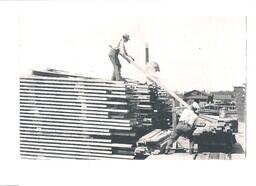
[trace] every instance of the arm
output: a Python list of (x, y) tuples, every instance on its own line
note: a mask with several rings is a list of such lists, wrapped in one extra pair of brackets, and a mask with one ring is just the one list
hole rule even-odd
[(119, 54), (124, 58), (130, 63), (130, 57), (134, 62), (134, 58), (128, 54), (124, 44), (124, 42), (122, 39), (120, 42), (119, 51), (120, 49)]

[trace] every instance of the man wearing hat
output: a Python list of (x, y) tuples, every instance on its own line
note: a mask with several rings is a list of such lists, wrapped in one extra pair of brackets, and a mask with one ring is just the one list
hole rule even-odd
[(170, 154), (174, 152), (174, 151), (171, 150), (171, 148), (174, 142), (181, 136), (191, 139), (191, 137), (195, 129), (195, 125), (197, 121), (198, 117), (199, 105), (195, 102), (193, 102), (191, 106), (191, 109), (184, 109), (180, 116), (179, 121), (176, 127), (173, 132), (171, 137), (167, 144), (165, 152), (166, 154)]
[(132, 59), (134, 62), (134, 58), (128, 54), (125, 47), (125, 43), (129, 41), (130, 39), (128, 34), (124, 34), (118, 44), (116, 48), (111, 47), (111, 49), (109, 53), (109, 57), (113, 65), (114, 70), (112, 76), (111, 80), (116, 81), (122, 81), (124, 80), (121, 75), (121, 64), (118, 57), (119, 53), (124, 59), (126, 59), (129, 64)]

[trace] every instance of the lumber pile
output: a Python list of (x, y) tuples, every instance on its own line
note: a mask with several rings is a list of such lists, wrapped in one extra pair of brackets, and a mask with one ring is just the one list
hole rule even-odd
[(158, 129), (156, 129), (151, 132), (143, 136), (138, 140), (136, 144), (137, 146), (135, 150), (135, 155), (138, 156), (147, 156), (153, 154), (159, 154), (163, 152), (164, 152), (166, 146), (170, 136), (171, 136), (172, 132), (171, 129), (164, 130)]
[(126, 82), (118, 81), (109, 81), (100, 79), (77, 76), (48, 70), (49, 71), (34, 71), (32, 75), (26, 76), (20, 78), (20, 153), (23, 158), (30, 158), (34, 159), (43, 158), (49, 159), (54, 158), (85, 159), (134, 159), (134, 151), (137, 140), (146, 133), (157, 127), (152, 118), (158, 118), (154, 112), (152, 102), (152, 90), (149, 85), (143, 84), (130, 80)]
[(173, 101), (172, 103), (173, 98), (169, 95), (167, 91), (164, 90), (160, 87), (155, 84), (150, 85), (150, 87), (151, 92), (151, 101), (154, 113), (153, 116), (152, 121), (155, 127), (155, 128), (162, 129), (166, 129), (171, 127), (172, 125), (172, 117)]
[(224, 121), (215, 120), (211, 120), (213, 119), (207, 117), (201, 116), (201, 118), (199, 118), (199, 124), (193, 134), (193, 138), (194, 142), (198, 144), (198, 151), (223, 151), (230, 152), (235, 141), (235, 139), (232, 128), (232, 123)]

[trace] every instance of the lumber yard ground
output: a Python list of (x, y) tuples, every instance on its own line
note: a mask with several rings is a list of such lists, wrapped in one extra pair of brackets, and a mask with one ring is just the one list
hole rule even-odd
[[(244, 159), (246, 154), (245, 134), (246, 128), (246, 123), (242, 122), (239, 122), (238, 129), (238, 133), (235, 133), (235, 137), (237, 142), (233, 146), (231, 155), (229, 158), (228, 154), (220, 152), (205, 152), (190, 154), (187, 152), (177, 152), (169, 155), (163, 154), (155, 155), (151, 155), (145, 159), (148, 160), (212, 160), (226, 160), (230, 159), (235, 160)], [(181, 138), (179, 139), (180, 143), (187, 143), (188, 140), (185, 140)]]

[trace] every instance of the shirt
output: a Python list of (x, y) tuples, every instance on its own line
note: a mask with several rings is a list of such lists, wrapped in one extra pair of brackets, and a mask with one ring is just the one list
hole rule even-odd
[[(146, 64), (146, 68), (145, 71), (151, 75), (151, 76), (159, 81), (160, 81), (161, 77), (160, 78), (160, 73), (158, 70), (157, 72), (152, 63), (152, 62), (150, 62)], [(147, 84), (150, 84), (155, 82), (150, 79), (151, 78), (146, 77), (146, 80)]]
[(189, 109), (185, 109), (181, 114), (179, 121), (182, 121), (191, 126), (192, 126), (198, 117), (198, 115), (194, 113), (194, 111)]
[(124, 41), (125, 40), (121, 39), (118, 44), (118, 46), (114, 49), (118, 49), (120, 54), (126, 56), (128, 56), (125, 46)]

